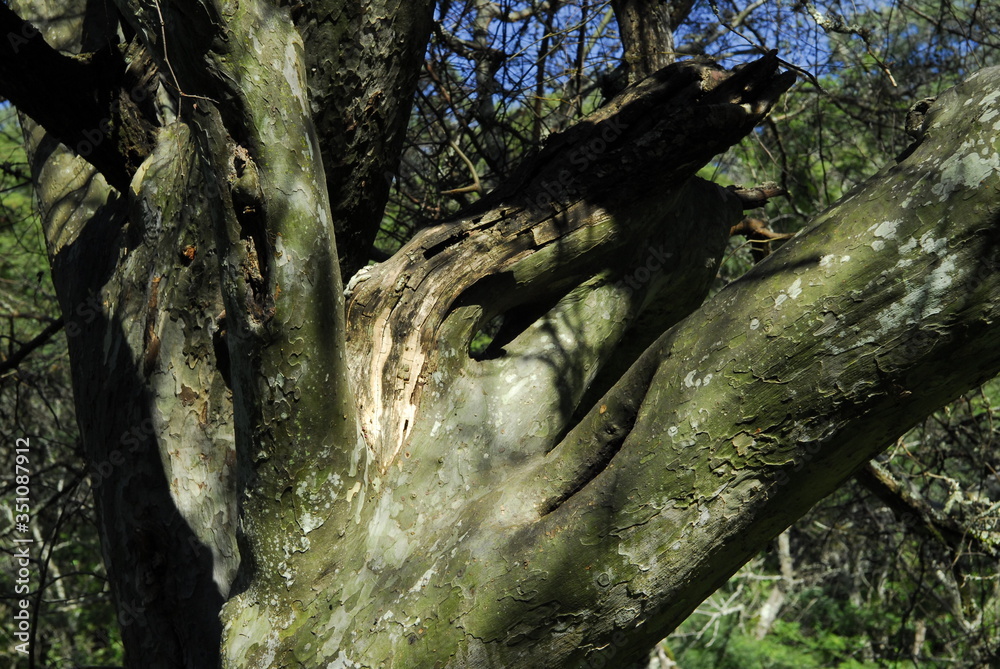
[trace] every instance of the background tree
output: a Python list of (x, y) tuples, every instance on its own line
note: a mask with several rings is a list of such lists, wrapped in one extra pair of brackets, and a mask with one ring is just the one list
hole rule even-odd
[[(48, 273), (44, 242), (32, 207), (30, 179), (14, 110), (7, 106), (0, 122), (0, 158), (3, 194), (0, 279), (2, 283), (3, 349), (0, 365), (0, 429), (4, 443), (14, 445), (19, 438), (27, 438), (34, 447), (33, 461), (37, 466), (33, 489), (36, 517), (29, 536), (38, 548), (33, 553), (37, 560), (30, 592), (33, 637), (31, 641), (40, 664), (51, 666), (73, 662), (88, 664), (111, 664), (122, 655), (116, 650), (115, 612), (102, 573), (93, 510), (73, 410), (65, 340), (56, 336), (62, 325)], [(12, 621), (14, 607), (6, 605), (24, 597), (16, 592), (15, 571), (5, 569), (0, 576), (4, 620)], [(3, 655), (13, 667), (18, 660), (12, 624), (3, 625)], [(15, 537), (12, 514), (4, 521), (4, 551), (14, 564)], [(4, 480), (3, 497), (6, 502), (15, 500), (15, 479)], [(14, 447), (3, 449), (3, 461), (9, 472), (15, 472)]]
[[(989, 244), (959, 231), (947, 264), (953, 293), (974, 289), (951, 313), (924, 310), (914, 317), (932, 333), (915, 339), (905, 322), (866, 324), (890, 298), (864, 271), (837, 267), (820, 272), (869, 296), (866, 308), (817, 294), (824, 310), (885, 341), (879, 353), (810, 350), (806, 333), (782, 339), (770, 328), (796, 303), (810, 319), (797, 266), (848, 243), (855, 224), (887, 211), (846, 204), (791, 250), (743, 280), (657, 342), (623, 378), (624, 370), (659, 334), (699, 305), (726, 250), (726, 234), (753, 191), (728, 191), (687, 177), (759, 121), (788, 82), (767, 58), (729, 78), (708, 64), (680, 66), (640, 85), (570, 129), (608, 93), (682, 52), (724, 54), (793, 42), (795, 57), (863, 53), (871, 59), (867, 83), (897, 79), (868, 27), (830, 18), (832, 9), (671, 5), (669, 12), (642, 12), (642, 3), (616, 3), (626, 43), (624, 72), (612, 72), (608, 7), (586, 3), (443, 5), (422, 82), (412, 66), (431, 29), (430, 5), (370, 6), (356, 14), (336, 3), (273, 7), (154, 2), (113, 11), (90, 5), (73, 22), (45, 21), (50, 44), (94, 55), (70, 60), (51, 54), (15, 17), (6, 15), (12, 62), (57, 76), (75, 114), (43, 100), (43, 79), (4, 69), (5, 93), (100, 169), (104, 180), (35, 130), (29, 142), (48, 246), (73, 358), (78, 413), (113, 590), (131, 663), (200, 666), (218, 661), (214, 639), (224, 635), (223, 660), (235, 667), (325, 660), (569, 664), (604, 662), (611, 654), (639, 657), (760, 545), (921, 415), (991, 372), (990, 338), (972, 327), (991, 295)], [(785, 119), (811, 117), (820, 131), (818, 160), (802, 165), (775, 123), (754, 137), (786, 186), (793, 178), (811, 202), (854, 182), (899, 135), (863, 138), (839, 159), (866, 149), (870, 158), (829, 170), (827, 89), (844, 81), (811, 66), (816, 104)], [(733, 365), (775, 370), (756, 381), (732, 375), (729, 398), (704, 374), (711, 336), (749, 338), (763, 321), (769, 346), (743, 342)], [(965, 53), (984, 60), (978, 8), (965, 18), (938, 16), (934, 35), (959, 33)], [(718, 425), (686, 423), (675, 407), (745, 407), (740, 420), (720, 412)], [(340, 274), (351, 275), (370, 255), (388, 261), (353, 282), (346, 323), (340, 317)], [(947, 126), (922, 148), (927, 179), (959, 130)], [(735, 182), (767, 163), (722, 158), (712, 170)], [(942, 251), (922, 243), (907, 282), (920, 283)], [(418, 110), (399, 170), (394, 164), (415, 83)], [(444, 220), (461, 204), (473, 206), (454, 222), (416, 234), (418, 214)], [(378, 251), (368, 252), (392, 175), (396, 182)], [(915, 158), (868, 187), (906, 187)], [(978, 182), (960, 178), (938, 189), (976, 197)], [(793, 222), (818, 209), (791, 189)], [(647, 36), (676, 30), (676, 47), (657, 48)], [(242, 562), (236, 551), (236, 490), (241, 490)], [(947, 350), (959, 364), (935, 369), (936, 351)], [(820, 366), (818, 389), (798, 372)], [(226, 633), (215, 617), (228, 594)], [(895, 225), (917, 224), (906, 206)], [(300, 56), (289, 18), (307, 46)], [(985, 350), (975, 369), (961, 360)], [(635, 26), (656, 15), (670, 23)], [(518, 170), (518, 155), (538, 151)], [(751, 416), (763, 429), (739, 428)]]

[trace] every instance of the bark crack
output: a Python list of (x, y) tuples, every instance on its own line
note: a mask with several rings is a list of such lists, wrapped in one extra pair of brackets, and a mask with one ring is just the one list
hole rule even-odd
[(593, 455), (593, 459), (585, 466), (576, 478), (569, 481), (563, 493), (546, 501), (540, 509), (540, 517), (544, 517), (560, 508), (563, 504), (583, 489), (602, 472), (606, 469), (614, 457), (622, 448), (635, 423), (636, 415), (632, 415), (626, 425), (609, 425), (605, 427), (605, 433), (596, 437), (598, 446)]
[(266, 213), (264, 209), (264, 198), (256, 165), (246, 148), (238, 144), (233, 147), (232, 159), (231, 188), (232, 204), (239, 227), (243, 250), (241, 264), (241, 271), (248, 288), (247, 304), (254, 319), (258, 322), (266, 321), (274, 312), (273, 300), (268, 291), (270, 246), (266, 230)]

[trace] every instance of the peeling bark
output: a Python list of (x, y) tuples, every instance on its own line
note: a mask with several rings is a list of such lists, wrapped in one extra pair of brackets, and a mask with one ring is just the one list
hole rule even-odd
[(303, 39), (311, 109), (321, 149), (340, 256), (342, 275), (345, 279), (367, 264), (397, 166), (419, 72), (414, 65), (421, 62), (431, 31), (434, 2), (389, 0), (360, 3), (346, 3), (332, 0), (291, 4), (293, 20)]
[[(439, 367), (449, 366), (448, 378), (477, 364), (467, 359), (468, 344), (479, 328), (497, 314), (520, 314), (560, 300), (580, 300), (591, 292), (617, 303), (614, 293), (630, 293), (631, 304), (613, 305), (605, 327), (575, 322), (563, 336), (596, 339), (591, 352), (568, 357), (575, 370), (566, 369), (538, 387), (541, 396), (559, 399), (544, 422), (552, 435), (560, 433), (601, 365), (615, 350), (614, 344), (669, 280), (690, 287), (657, 307), (663, 328), (697, 306), (705, 295), (723, 251), (727, 228), (739, 220), (740, 202), (735, 195), (711, 185), (686, 182), (697, 166), (739, 139), (757, 123), (794, 78), (776, 74), (774, 58), (766, 58), (732, 75), (710, 66), (680, 64), (664, 70), (567, 131), (551, 138), (542, 153), (522, 167), (514, 181), (481, 201), (460, 220), (423, 231), (390, 260), (365, 273), (348, 304), (350, 358), (363, 429), (382, 471), (393, 463), (415, 423), (416, 409)], [(628, 252), (640, 239), (655, 244), (647, 254)], [(696, 216), (679, 217), (678, 211), (698, 209)], [(513, 407), (513, 398), (505, 397), (498, 404)], [(496, 362), (497, 373), (510, 362)]]
[[(128, 665), (160, 668), (216, 666), (219, 662), (220, 610), (239, 562), (235, 536), (236, 510), (231, 398), (219, 372), (212, 337), (221, 302), (210, 229), (190, 185), (199, 181), (182, 128), (174, 127), (157, 135), (157, 150), (125, 193), (114, 190), (95, 168), (38, 127), (26, 122), (26, 141), (57, 293), (62, 308), (72, 365), (76, 412), (98, 515), (98, 526)], [(31, 5), (46, 41), (67, 52), (99, 48), (107, 33), (91, 30), (88, 43), (79, 41), (80, 25), (93, 19), (90, 12), (79, 11), (71, 21), (58, 20), (68, 9), (63, 1), (48, 7), (36, 2)]]
[[(425, 3), (385, 24), (333, 2), (332, 20), (260, 0), (120, 1), (120, 8), (156, 70), (155, 142), (122, 191), (116, 191), (91, 167), (33, 129), (30, 144), (50, 255), (70, 342), (78, 415), (95, 488), (105, 559), (119, 608), (130, 667), (396, 666), (574, 667), (637, 661), (741, 564), (921, 416), (1000, 370), (996, 196), (1000, 175), (996, 103), (1000, 70), (985, 70), (927, 107), (920, 143), (703, 306), (731, 228), (741, 219), (745, 197), (690, 176), (704, 163), (749, 132), (791, 83), (771, 55), (731, 73), (708, 64), (679, 63), (657, 72), (548, 144), (508, 183), (454, 220), (422, 232), (394, 257), (351, 280), (345, 307), (340, 262), (357, 265), (372, 218), (366, 180), (392, 159), (400, 105), (346, 98), (386, 83), (403, 98), (410, 83), (401, 59), (419, 50)], [(369, 125), (340, 145), (336, 130), (371, 102), (371, 123), (389, 128), (371, 161), (348, 171), (336, 203), (352, 250), (338, 251), (328, 193), (332, 146), (363, 148)], [(399, 37), (373, 80), (341, 82), (329, 69), (310, 74), (302, 42), (334, 44), (357, 69), (381, 52), (361, 36), (355, 56), (341, 30), (360, 22)], [(483, 358), (469, 355), (470, 338), (496, 314), (505, 324)], [(317, 132), (314, 104), (344, 94)], [(80, 50), (52, 30), (49, 44)]]

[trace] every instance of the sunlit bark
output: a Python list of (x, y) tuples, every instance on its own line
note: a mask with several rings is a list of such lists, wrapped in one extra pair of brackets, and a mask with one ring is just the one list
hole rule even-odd
[[(365, 180), (393, 161), (395, 134), (379, 135), (373, 159), (346, 171), (331, 215), (331, 152), (363, 150), (367, 125), (344, 147), (337, 135), (361, 91), (383, 89), (404, 98), (414, 75), (405, 68), (427, 30), (424, 4), (380, 27), (399, 37), (398, 49), (358, 42), (355, 55), (334, 28), (362, 20), (348, 12), (320, 30), (307, 15), (263, 1), (122, 2), (133, 56), (156, 67), (155, 141), (118, 189), (35, 126), (29, 142), (55, 280), (70, 338), (78, 414), (98, 505), (105, 559), (119, 608), (129, 667), (436, 666), (588, 666), (639, 659), (749, 557), (920, 417), (999, 371), (996, 205), (1000, 166), (993, 109), (1000, 73), (988, 69), (937, 100), (924, 119), (922, 144), (822, 215), (797, 238), (702, 306), (745, 197), (692, 176), (703, 164), (750, 132), (792, 82), (771, 55), (731, 73), (707, 64), (678, 63), (647, 78), (547, 145), (508, 183), (450, 222), (423, 231), (390, 260), (354, 277), (344, 293), (336, 231), (346, 232), (356, 266), (381, 196)], [(386, 66), (361, 84), (312, 73), (301, 38), (334, 44), (355, 68), (384, 57)], [(57, 49), (95, 50), (115, 32), (113, 23), (82, 45), (79, 24), (53, 24), (44, 34)], [(495, 315), (505, 322), (484, 355), (469, 355), (470, 339)], [(403, 100), (371, 111), (398, 132)], [(343, 103), (324, 119), (317, 99)], [(33, 2), (35, 15), (56, 10)]]

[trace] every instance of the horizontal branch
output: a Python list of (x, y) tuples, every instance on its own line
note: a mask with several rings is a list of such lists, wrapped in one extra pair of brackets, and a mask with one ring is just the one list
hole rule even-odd
[[(602, 648), (617, 630), (634, 629), (629, 644), (655, 643), (754, 553), (928, 413), (1000, 372), (1000, 235), (996, 213), (1000, 176), (992, 100), (1000, 83), (1000, 69), (994, 67), (942, 95), (927, 113), (927, 135), (907, 159), (882, 171), (816, 219), (811, 226), (663, 336), (624, 378), (544, 460), (532, 466), (536, 494), (528, 501), (525, 485), (511, 481), (511, 497), (492, 502), (514, 517), (533, 504), (542, 517), (497, 551), (511, 564), (530, 561), (534, 581), (545, 589), (509, 616), (544, 625), (534, 610), (543, 602), (559, 601), (575, 619), (594, 621), (577, 647)], [(476, 594), (485, 601), (503, 593), (482, 588)], [(615, 435), (610, 458), (606, 441), (588, 435)], [(605, 579), (568, 578), (585, 571)], [(570, 659), (584, 663), (587, 650)]]

